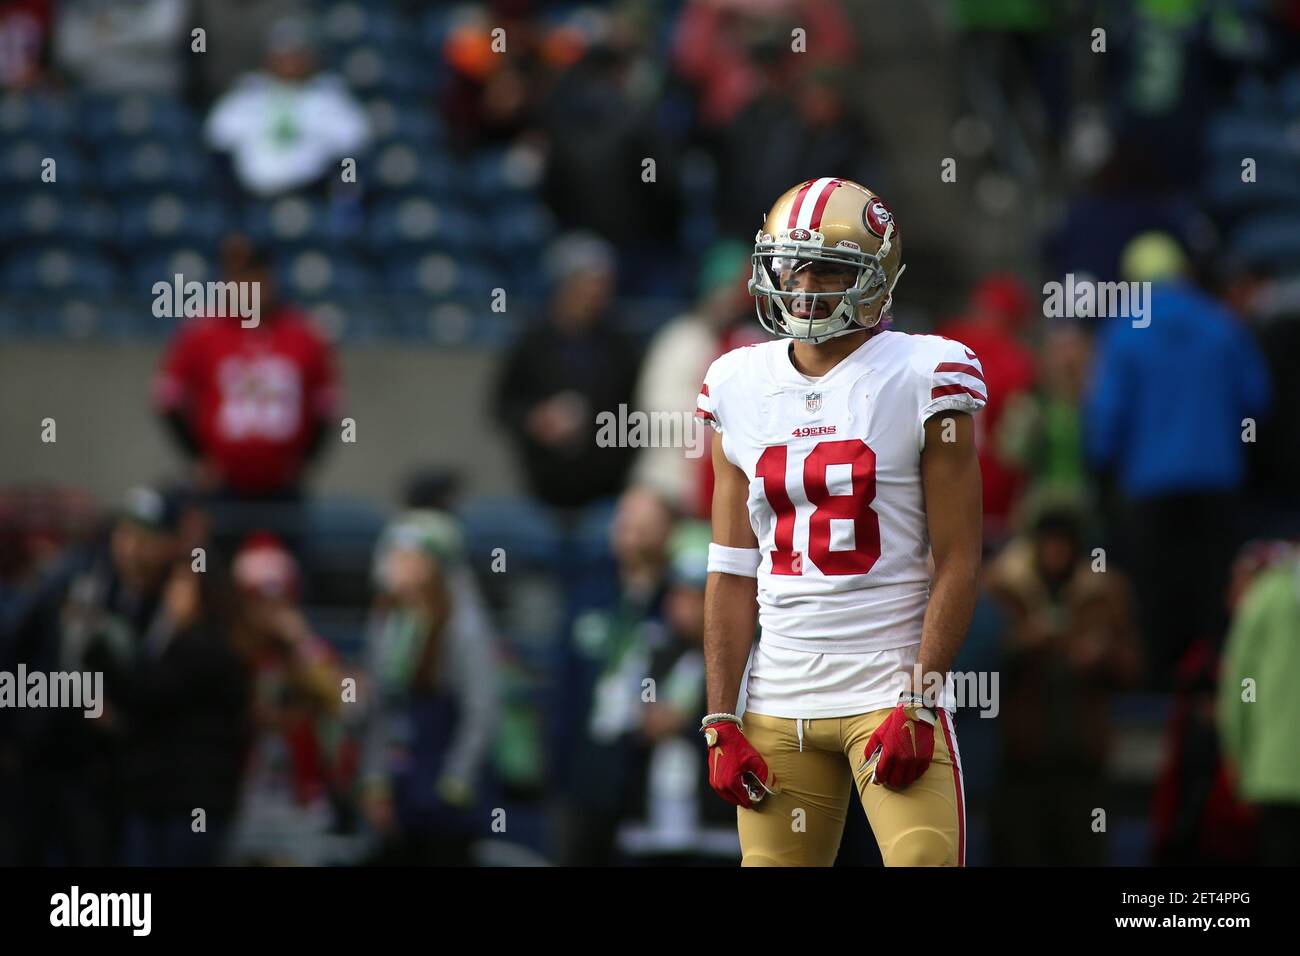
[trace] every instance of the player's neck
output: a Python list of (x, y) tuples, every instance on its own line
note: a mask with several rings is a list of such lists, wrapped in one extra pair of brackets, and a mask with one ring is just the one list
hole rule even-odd
[(844, 359), (860, 347), (878, 331), (877, 327), (841, 336), (816, 344), (800, 340), (793, 340), (790, 352), (791, 362), (800, 373), (811, 378), (819, 378), (827, 374)]

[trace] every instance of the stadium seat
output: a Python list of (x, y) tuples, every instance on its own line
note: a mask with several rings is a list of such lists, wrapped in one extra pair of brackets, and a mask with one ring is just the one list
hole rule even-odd
[(452, 203), (436, 202), (426, 198), (414, 196), (378, 204), (371, 215), (367, 232), (369, 247), (374, 254), (385, 256), (418, 249), (427, 251), (437, 245), (447, 248), (466, 248), (477, 250), (484, 241), (477, 227), (477, 222), (466, 208)]
[(157, 281), (173, 281), (173, 277), (178, 274), (184, 277), (184, 281), (215, 281), (221, 278), (215, 257), (209, 250), (193, 245), (182, 244), (169, 248), (152, 250), (145, 254), (131, 257), (129, 262), (130, 286), (132, 290), (143, 294), (150, 291)]
[(0, 137), (6, 141), (22, 137), (62, 139), (72, 136), (76, 129), (76, 110), (68, 98), (51, 93), (41, 92), (11, 91), (0, 96)]
[(407, 142), (419, 149), (427, 149), (446, 140), (446, 131), (440, 117), (426, 99), (411, 100), (381, 96), (374, 96), (365, 103), (376, 142), (382, 146), (395, 142)]
[(1239, 163), (1242, 157), (1256, 157), (1278, 154), (1284, 155), (1300, 146), (1285, 124), (1277, 116), (1252, 113), (1231, 112), (1218, 115), (1210, 121), (1206, 135), (1207, 150), (1211, 156), (1235, 156)]
[(147, 139), (132, 143), (102, 147), (96, 164), (102, 188), (112, 193), (143, 192), (171, 190), (193, 195), (201, 192), (213, 173), (208, 154), (197, 147), (187, 148), (176, 143), (161, 140)]
[(385, 190), (397, 192), (416, 192), (440, 198), (455, 194), (463, 185), (456, 165), (446, 158), (427, 154), (421, 145), (413, 141), (400, 140), (379, 148), (372, 161), (378, 185)]
[(367, 267), (355, 257), (336, 254), (327, 249), (307, 248), (283, 257), (278, 264), (278, 275), (287, 295), (297, 298), (317, 298), (334, 295), (361, 295), (373, 287), (373, 279)]
[[(35, 137), (11, 138), (6, 134), (0, 136), (0, 192), (7, 192), (28, 194), (43, 186), (57, 186), (74, 190), (85, 188), (88, 180), (86, 165), (81, 152), (74, 142), (56, 137), (39, 138)], [(53, 182), (47, 182), (42, 178), (45, 168), (52, 169)], [(47, 166), (46, 159), (54, 160), (54, 166)]]
[(397, 257), (386, 269), (388, 287), (395, 293), (417, 294), (440, 299), (465, 297), (472, 301), (486, 303), (494, 288), (504, 288), (504, 279), (486, 262), (453, 255), (454, 249), (444, 247), (438, 251)]
[(155, 194), (121, 198), (119, 202), (120, 214), (119, 239), (124, 249), (134, 251), (152, 246), (174, 247), (178, 244), (192, 244), (213, 252), (220, 238), (232, 225), (225, 208), (215, 200), (204, 198), (191, 198), (175, 192), (161, 192)]
[(1300, 209), (1258, 214), (1244, 221), (1231, 233), (1227, 248), (1231, 249), (1234, 255), (1244, 261), (1272, 266), (1280, 270), (1300, 270)]
[(189, 110), (183, 102), (168, 97), (133, 94), (122, 96), (87, 96), (80, 102), (79, 128), (92, 144), (120, 145), (123, 141), (150, 138), (160, 138), (194, 143), (198, 141), (201, 127), (199, 117)]
[(552, 518), (544, 508), (527, 498), (473, 498), (460, 511), (467, 549), (475, 561), (491, 562), (493, 549), (505, 548), (509, 567), (526, 566), (546, 569), (561, 558), (561, 538)]
[(70, 189), (61, 190), (53, 187), (46, 189), (39, 188), (27, 191), (24, 196), (0, 207), (0, 242), (13, 246), (34, 243), (52, 243), (71, 247), (95, 249), (111, 240), (115, 231), (114, 211), (108, 204), (81, 196)]
[(250, 203), (245, 209), (244, 226), (253, 241), (293, 249), (315, 246), (349, 246), (360, 238), (349, 230), (342, 217), (327, 202), (290, 196), (267, 203)]
[(3, 277), (3, 287), (8, 291), (23, 293), (78, 291), (95, 294), (109, 294), (121, 288), (120, 278), (111, 259), (98, 253), (82, 250), (69, 246), (49, 246), (44, 248), (24, 250), (7, 257), (0, 273)]

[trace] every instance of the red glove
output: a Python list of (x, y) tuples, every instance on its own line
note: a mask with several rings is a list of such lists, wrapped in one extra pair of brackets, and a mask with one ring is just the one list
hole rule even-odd
[(923, 774), (932, 761), (934, 749), (934, 714), (925, 708), (917, 707), (908, 708), (900, 702), (879, 726), (866, 744), (864, 756), (868, 764), (878, 754), (873, 774), (875, 783), (895, 789), (906, 788)]
[(706, 725), (703, 729), (708, 747), (709, 781), (714, 790), (728, 803), (750, 809), (766, 795), (778, 792), (775, 775), (770, 772), (766, 762), (746, 739), (740, 726), (730, 721), (718, 721)]

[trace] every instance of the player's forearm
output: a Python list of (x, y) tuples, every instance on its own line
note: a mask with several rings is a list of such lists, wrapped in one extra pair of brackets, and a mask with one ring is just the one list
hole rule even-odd
[[(946, 674), (951, 668), (969, 629), (978, 594), (980, 562), (979, 549), (971, 549), (971, 553), (956, 553), (936, 561), (930, 596), (923, 624), (922, 638), (917, 667), (922, 683), (931, 674)], [(913, 688), (919, 692), (924, 686)]]
[(707, 695), (707, 712), (712, 713), (733, 713), (737, 706), (741, 682), (755, 633), (757, 611), (755, 578), (717, 572), (709, 573), (707, 584), (704, 637)]

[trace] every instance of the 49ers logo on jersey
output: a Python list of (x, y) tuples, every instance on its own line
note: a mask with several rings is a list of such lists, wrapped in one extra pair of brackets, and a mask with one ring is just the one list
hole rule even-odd
[(895, 222), (891, 211), (884, 201), (877, 196), (867, 201), (863, 209), (863, 225), (872, 235), (883, 239), (887, 228), (890, 223), (894, 223), (895, 237), (898, 233), (898, 228)]

